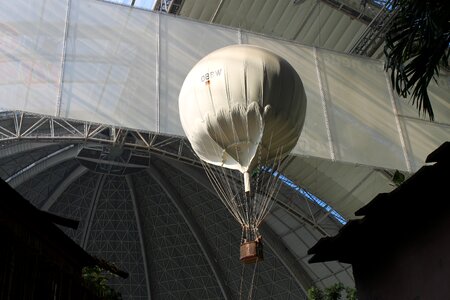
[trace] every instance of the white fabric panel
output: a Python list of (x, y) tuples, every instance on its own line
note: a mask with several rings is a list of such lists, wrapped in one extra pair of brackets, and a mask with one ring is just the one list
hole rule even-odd
[(157, 26), (155, 13), (114, 5), (100, 1), (84, 0), (72, 1), (64, 74), (63, 96), (61, 106), (61, 116), (71, 118), (134, 128), (139, 128), (156, 131), (158, 110), (156, 94)]
[(323, 84), (329, 98), (327, 102), (329, 109), (329, 122), (334, 150), (336, 155), (336, 160), (406, 170), (406, 162), (401, 142), (401, 136), (397, 126), (394, 111), (381, 61), (366, 59), (324, 50), (319, 51), (320, 68), (324, 75), (324, 80)]
[(298, 156), (293, 158), (292, 162), (283, 170), (283, 174), (319, 198), (324, 200), (335, 209), (344, 217), (348, 219), (354, 217), (353, 213), (358, 209), (372, 200), (378, 193), (385, 192), (390, 192), (394, 187), (389, 176), (385, 175), (381, 172), (377, 171), (371, 166), (367, 166), (319, 158)]
[[(438, 123), (450, 125), (450, 104), (449, 100), (450, 90), (450, 76), (446, 76), (442, 73), (438, 79), (437, 77), (437, 84), (433, 79), (430, 83), (428, 87), (428, 93), (430, 97), (435, 117), (434, 121)], [(418, 111), (415, 106), (411, 104), (412, 102), (410, 98), (407, 99), (396, 97), (398, 99), (399, 115), (415, 118), (423, 118), (424, 120), (428, 120), (428, 116), (419, 115)]]
[(238, 38), (237, 31), (232, 29), (189, 21), (183, 19), (161, 14), (160, 17), (160, 85), (159, 89), (161, 102), (159, 103), (160, 115), (160, 131), (166, 133), (185, 136), (178, 116), (178, 98), (181, 87), (185, 78), (193, 66), (202, 58), (213, 51), (229, 45), (238, 44)]
[[(441, 77), (438, 88), (431, 83), (430, 91), (436, 115), (436, 124), (417, 120), (417, 112), (407, 104), (397, 102), (401, 126), (397, 126), (395, 110), (392, 105), (381, 61), (375, 61), (318, 49), (319, 77), (316, 70), (314, 50), (298, 44), (249, 33), (240, 34), (238, 30), (211, 25), (94, 0), (71, 0), (67, 38), (65, 42), (66, 19), (68, 0), (17, 0), (13, 1), (0, 1), (0, 110), (19, 110), (53, 116), (61, 109), (58, 116), (183, 136), (178, 110), (178, 96), (183, 80), (193, 66), (208, 53), (225, 46), (242, 42), (265, 47), (284, 58), (297, 70), (304, 84), (308, 101), (304, 130), (292, 154), (318, 157), (393, 169), (408, 170), (405, 153), (413, 171), (419, 168), (427, 154), (449, 139), (450, 109), (448, 102), (449, 89), (449, 77)], [(331, 133), (332, 148), (328, 141), (327, 119)], [(59, 99), (61, 74), (63, 74), (62, 97)], [(404, 144), (403, 148), (399, 127), (403, 130)], [(324, 107), (328, 109), (329, 121), (326, 117)], [(318, 78), (322, 81), (322, 91)]]
[[(341, 185), (342, 188), (346, 189), (347, 193), (343, 198), (337, 199), (333, 205), (334, 209), (342, 213), (347, 219), (354, 218), (354, 212), (368, 203), (380, 193), (383, 192), (390, 192), (395, 187), (381, 172), (373, 171), (373, 168), (359, 166), (350, 171), (354, 178), (347, 178), (347, 180), (336, 178), (336, 182)], [(363, 170), (371, 171), (363, 176), (361, 174)], [(350, 187), (351, 182), (355, 185)], [(328, 191), (328, 196), (332, 197)]]
[(60, 84), (59, 80), (62, 60), (65, 20), (67, 5), (67, 1), (57, 0), (40, 1), (26, 0), (19, 0), (15, 1), (0, 1), (0, 110), (14, 109), (35, 112), (43, 114), (51, 114), (55, 112)]
[(307, 109), (305, 123), (299, 141), (296, 146), (292, 151), (293, 154), (306, 155), (312, 155), (323, 158), (330, 158), (330, 154), (324, 113), (316, 69), (313, 48), (286, 41), (273, 39), (254, 34), (246, 33), (244, 40), (249, 43), (267, 48), (287, 60), (294, 68), (299, 75), (303, 83), (307, 99)]
[(449, 100), (450, 90), (450, 76), (446, 76), (442, 73), (435, 83), (435, 81), (430, 82), (428, 89), (428, 93), (430, 97), (435, 117), (434, 122), (428, 122), (428, 116), (419, 115), (418, 111), (412, 103), (410, 98), (405, 99), (395, 96), (400, 120), (405, 136), (405, 143), (412, 170), (418, 170), (423, 164), (427, 155), (433, 151), (444, 142), (450, 140), (450, 104)]
[(401, 122), (404, 124), (405, 132), (407, 137), (405, 143), (411, 158), (411, 166), (414, 171), (418, 170), (423, 164), (427, 156), (439, 146), (446, 141), (450, 141), (450, 125), (443, 125), (425, 121), (419, 119), (401, 118)]

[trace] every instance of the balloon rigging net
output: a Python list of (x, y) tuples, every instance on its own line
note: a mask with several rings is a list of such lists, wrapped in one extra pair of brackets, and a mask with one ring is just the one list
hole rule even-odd
[[(270, 166), (258, 165), (251, 174), (245, 173), (243, 174), (238, 171), (224, 168), (209, 164), (202, 161), (203, 167), (219, 198), (224, 205), (234, 218), (241, 226), (242, 231), (240, 242), (240, 259), (242, 263), (248, 264), (263, 260), (263, 243), (262, 236), (259, 231), (259, 227), (269, 212), (274, 203), (283, 182), (279, 178), (280, 172), (274, 170), (281, 170), (285, 160), (276, 158)], [(248, 180), (249, 190), (242, 188), (246, 185), (245, 180)]]
[(296, 71), (285, 59), (266, 49), (249, 45), (232, 45), (212, 52), (198, 62), (191, 70), (185, 79), (179, 95), (179, 109), (181, 123), (194, 151), (199, 158), (211, 183), (220, 199), (242, 228), (240, 258), (243, 263), (254, 263), (263, 259), (262, 240), (259, 227), (270, 210), (282, 184), (278, 172), (289, 153), (296, 145), (305, 120), (306, 106), (306, 96), (301, 79)]

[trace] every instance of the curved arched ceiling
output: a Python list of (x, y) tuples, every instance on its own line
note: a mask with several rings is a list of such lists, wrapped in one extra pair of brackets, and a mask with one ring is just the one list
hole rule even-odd
[[(0, 176), (37, 207), (59, 215), (79, 220), (80, 224), (77, 230), (61, 228), (72, 238), (91, 254), (107, 259), (131, 274), (127, 280), (115, 279), (113, 283), (126, 299), (157, 299), (238, 299), (240, 292), (247, 293), (252, 282), (254, 297), (260, 299), (305, 299), (305, 290), (312, 284), (326, 286), (338, 281), (353, 285), (351, 267), (332, 262), (308, 265), (306, 251), (322, 236), (335, 234), (341, 226), (328, 212), (318, 205), (306, 199), (290, 187), (284, 186), (273, 209), (262, 228), (265, 244), (265, 260), (258, 264), (254, 278), (252, 266), (243, 267), (238, 258), (240, 228), (210, 188), (201, 168), (168, 154), (170, 141), (162, 142), (163, 137), (158, 137), (160, 149), (145, 153), (124, 145), (108, 144), (100, 141), (62, 138), (50, 140), (38, 134), (32, 139), (10, 139), (1, 141), (0, 156)], [(3, 115), (1, 122), (2, 129), (13, 123), (10, 115)]]

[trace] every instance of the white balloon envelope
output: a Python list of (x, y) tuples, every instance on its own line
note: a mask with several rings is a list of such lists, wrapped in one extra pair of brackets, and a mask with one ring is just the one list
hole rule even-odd
[[(272, 171), (276, 170), (279, 163), (290, 152), (297, 142), (304, 123), (306, 108), (306, 96), (301, 79), (292, 66), (283, 58), (265, 49), (249, 45), (233, 45), (214, 51), (199, 61), (188, 74), (181, 89), (179, 97), (179, 109), (181, 122), (186, 135), (195, 152), (208, 168), (208, 164), (239, 171), (244, 174), (245, 199), (249, 198), (251, 188), (263, 195), (263, 188), (251, 187), (251, 177), (263, 167)], [(242, 207), (234, 191), (227, 191), (225, 186), (213, 178), (215, 173), (210, 171), (210, 179), (221, 197), (225, 199), (227, 207), (232, 210), (234, 206)], [(254, 218), (247, 216), (252, 208), (247, 207), (240, 212), (235, 207), (233, 215), (244, 226), (258, 226), (266, 212)], [(254, 210), (268, 207), (261, 201), (254, 200)]]
[[(279, 56), (262, 48), (248, 45), (233, 45), (214, 51), (199, 61), (188, 74), (183, 84), (179, 98), (179, 109), (182, 126), (197, 155), (206, 162), (216, 165), (245, 172), (251, 171), (257, 163), (259, 150), (264, 160), (269, 161), (279, 155), (287, 155), (297, 143), (304, 122), (306, 109), (306, 98), (303, 86), (298, 74), (288, 62)], [(283, 153), (276, 153), (281, 146)]]

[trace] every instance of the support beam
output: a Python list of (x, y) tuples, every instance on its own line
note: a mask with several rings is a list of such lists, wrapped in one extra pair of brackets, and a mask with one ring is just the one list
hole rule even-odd
[(54, 143), (32, 142), (22, 142), (18, 141), (20, 142), (10, 145), (11, 146), (2, 147), (0, 153), (0, 159), (6, 158), (13, 155), (21, 154), (26, 152), (30, 152), (35, 150), (49, 146), (54, 145)]
[(121, 162), (110, 160), (93, 158), (78, 156), (77, 159), (98, 164), (102, 164), (120, 167), (127, 168), (138, 168), (143, 169), (148, 168), (148, 166), (139, 164), (128, 163), (126, 162)]
[[(289, 272), (302, 290), (306, 292), (313, 284), (313, 280), (301, 265), (301, 263), (297, 261), (295, 257), (285, 245), (283, 241), (278, 237), (268, 225), (263, 224), (260, 229), (265, 241)], [(191, 178), (216, 196), (216, 193), (211, 184), (204, 174), (202, 174), (200, 170), (179, 162), (171, 160), (168, 163)]]
[(149, 300), (151, 300), (151, 296), (150, 281), (147, 262), (144, 242), (143, 231), (142, 233), (140, 218), (136, 200), (134, 185), (132, 181), (132, 179), (130, 175), (126, 175), (126, 180), (130, 193), (133, 205), (133, 208), (136, 220), (137, 228), (139, 236), (140, 243), (142, 256), (144, 265), (144, 269), (146, 284), (147, 296)]
[(46, 211), (48, 211), (51, 207), (56, 201), (63, 192), (78, 178), (87, 172), (89, 170), (85, 167), (80, 165), (74, 170), (65, 178), (63, 182), (60, 183), (43, 205), (42, 204), (41, 210)]
[[(155, 153), (166, 157), (184, 161), (190, 164), (200, 164), (183, 137), (170, 135), (162, 135), (157, 133), (144, 130), (135, 130), (118, 128), (112, 125), (100, 124), (94, 124), (86, 121), (76, 120), (69, 120), (61, 118), (49, 116), (41, 116), (37, 119), (35, 114), (17, 111), (12, 115), (2, 115), (0, 112), (0, 159), (17, 153), (29, 151), (39, 148), (39, 144), (46, 145), (54, 145), (57, 143), (67, 144), (69, 142), (75, 144), (81, 144), (86, 147), (103, 145), (106, 146), (116, 146), (119, 140), (121, 142), (121, 146), (125, 149), (142, 153)], [(22, 123), (30, 124), (26, 128), (22, 128)], [(124, 137), (135, 137), (129, 140), (123, 140)], [(22, 150), (20, 144), (24, 145)], [(31, 144), (37, 144), (30, 147)]]
[(52, 167), (70, 159), (74, 158), (78, 152), (78, 148), (73, 144), (54, 152), (39, 160), (33, 163), (19, 171), (5, 180), (11, 187), (16, 188), (21, 184), (40, 173)]
[(179, 212), (188, 226), (197, 242), (210, 266), (225, 299), (231, 299), (231, 293), (228, 287), (225, 283), (225, 279), (222, 270), (214, 257), (213, 252), (208, 243), (202, 229), (198, 224), (186, 205), (181, 198), (175, 191), (175, 189), (163, 176), (158, 169), (153, 166), (147, 170), (148, 174), (156, 181), (168, 196)]
[(103, 188), (104, 182), (106, 177), (104, 174), (100, 174), (96, 184), (90, 207), (86, 221), (84, 225), (83, 234), (81, 241), (81, 247), (86, 250), (92, 225), (93, 220), (97, 207), (101, 192)]

